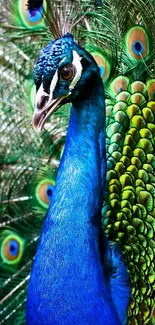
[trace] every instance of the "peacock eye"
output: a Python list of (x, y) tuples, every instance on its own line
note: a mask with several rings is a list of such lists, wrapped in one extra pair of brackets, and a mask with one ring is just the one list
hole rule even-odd
[(70, 65), (66, 66), (65, 66), (61, 71), (60, 75), (62, 80), (64, 80), (68, 81), (72, 79), (73, 79), (73, 78), (75, 74), (75, 70), (74, 66)]
[(45, 179), (38, 184), (35, 190), (35, 195), (37, 200), (41, 206), (47, 209), (50, 203), (53, 193), (55, 182), (56, 181), (49, 179), (51, 180)]
[(25, 240), (13, 231), (4, 231), (2, 234), (2, 239), (4, 233), (4, 238), (0, 244), (0, 256), (4, 263), (14, 265), (21, 261), (21, 259), (23, 255), (25, 243)]

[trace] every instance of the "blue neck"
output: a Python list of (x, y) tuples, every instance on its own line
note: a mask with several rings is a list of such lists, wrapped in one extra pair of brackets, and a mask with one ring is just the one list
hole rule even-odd
[[(103, 194), (105, 179), (105, 118), (103, 85), (100, 82), (100, 88), (98, 84), (91, 90), (89, 98), (82, 98), (82, 100), (76, 101), (72, 106), (64, 153), (59, 167), (56, 186), (55, 190), (55, 194), (57, 201), (61, 200), (62, 192), (64, 188), (64, 195), (68, 201), (69, 196), (74, 199), (74, 206), (76, 206), (75, 200), (77, 199), (77, 205), (81, 198), (81, 209), (83, 206), (83, 202), (84, 198), (89, 200), (89, 210), (91, 211), (90, 215), (94, 215), (98, 212), (97, 209), (102, 207), (100, 205), (103, 198)], [(74, 218), (74, 215), (70, 214), (69, 218)], [(73, 203), (71, 199), (71, 206)]]
[(27, 325), (31, 324), (58, 325), (86, 325), (91, 324), (102, 325), (119, 325), (120, 323), (111, 298), (107, 283), (104, 277), (100, 255), (99, 248), (100, 214), (104, 187), (105, 171), (105, 126), (104, 95), (102, 83), (98, 77), (98, 82), (90, 89), (86, 97), (74, 103), (72, 107), (65, 148), (58, 172), (56, 184), (49, 210), (44, 224), (31, 275), (28, 292), (27, 313)]

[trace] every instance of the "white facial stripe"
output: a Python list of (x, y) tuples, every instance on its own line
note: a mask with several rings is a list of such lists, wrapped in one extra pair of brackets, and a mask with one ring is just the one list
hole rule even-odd
[(76, 73), (73, 80), (72, 81), (69, 87), (70, 90), (74, 89), (75, 86), (81, 77), (82, 71), (83, 69), (81, 63), (81, 58), (76, 51), (73, 50), (73, 59), (72, 63), (75, 67), (76, 69)]
[(50, 86), (50, 95), (49, 100), (53, 99), (53, 93), (55, 89), (58, 79), (58, 69), (57, 69), (52, 79)]
[[(50, 89), (50, 97), (49, 99), (50, 101), (53, 97), (53, 93), (55, 89), (58, 79), (58, 68), (55, 73), (51, 82)], [(67, 57), (63, 58), (60, 62), (59, 65), (63, 63), (64, 60), (65, 62), (66, 58)]]
[(45, 92), (43, 88), (43, 84), (41, 84), (37, 92), (36, 93), (36, 103), (39, 103), (41, 98), (41, 97), (45, 95)]
[(39, 103), (41, 98), (46, 95), (47, 96), (49, 96), (48, 103), (47, 101), (45, 108), (44, 106), (44, 110), (48, 104), (53, 98), (53, 93), (57, 83), (58, 79), (58, 70), (56, 70), (56, 71), (51, 82), (50, 87), (50, 96), (44, 91), (43, 86), (43, 82), (40, 86), (36, 94), (36, 103)]

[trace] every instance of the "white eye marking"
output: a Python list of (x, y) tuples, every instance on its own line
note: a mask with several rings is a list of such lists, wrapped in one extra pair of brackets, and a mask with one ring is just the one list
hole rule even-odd
[(45, 97), (43, 96), (48, 95), (44, 90), (43, 87), (43, 83), (42, 83), (39, 88), (37, 92), (36, 93), (36, 100), (35, 98), (36, 103), (39, 103), (41, 98), (41, 97)]
[(50, 101), (53, 99), (53, 93), (57, 83), (58, 79), (58, 71), (57, 69), (52, 79), (50, 86), (50, 95), (44, 91), (43, 86), (43, 82), (40, 86), (36, 94), (36, 103), (39, 103), (41, 100), (41, 98), (47, 96), (48, 98), (47, 103), (46, 101), (46, 106), (43, 108), (45, 109)]
[(52, 79), (50, 86), (50, 95), (49, 100), (53, 99), (53, 93), (55, 89), (58, 79), (58, 69), (57, 69)]
[(83, 69), (81, 63), (81, 58), (75, 50), (73, 50), (73, 62), (72, 60), (73, 67), (74, 65), (76, 69), (76, 73), (69, 87), (70, 90), (74, 89), (75, 86), (81, 77), (82, 71)]

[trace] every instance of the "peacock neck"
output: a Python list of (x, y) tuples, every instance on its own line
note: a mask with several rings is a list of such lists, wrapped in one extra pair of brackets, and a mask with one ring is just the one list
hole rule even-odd
[[(70, 118), (66, 141), (64, 152), (60, 164), (56, 183), (55, 194), (58, 200), (58, 196), (62, 194), (63, 188), (67, 195), (67, 199), (69, 195), (75, 199), (78, 199), (82, 201), (88, 197), (92, 196), (92, 200), (89, 205), (91, 211), (94, 215), (98, 212), (97, 209), (101, 204), (101, 198), (103, 198), (104, 183), (105, 177), (105, 121), (104, 98), (104, 91), (102, 81), (98, 77), (98, 83), (95, 79), (95, 85), (88, 89), (87, 93), (73, 103), (71, 110)], [(61, 201), (60, 196), (58, 202)]]
[[(105, 126), (104, 98), (103, 84), (98, 83), (100, 85), (96, 85), (87, 91), (86, 95), (74, 102), (72, 107), (71, 112), (68, 130), (66, 142), (66, 150), (73, 150), (73, 144), (77, 143), (79, 144), (83, 143), (83, 150), (87, 149), (83, 142), (86, 142), (93, 148), (98, 146), (98, 141), (99, 137)], [(76, 152), (76, 148), (74, 145), (74, 152)]]

